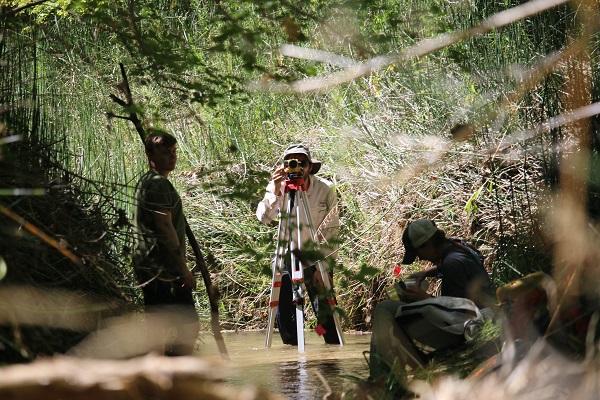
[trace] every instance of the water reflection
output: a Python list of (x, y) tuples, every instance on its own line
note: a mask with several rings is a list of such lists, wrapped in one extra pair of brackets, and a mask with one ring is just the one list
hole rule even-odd
[(279, 364), (279, 374), (280, 391), (281, 393), (290, 397), (298, 395), (301, 397), (310, 398), (305, 396), (313, 395), (309, 383), (307, 367), (307, 362), (304, 360), (300, 360), (296, 362), (287, 362)]
[(278, 369), (280, 393), (291, 399), (313, 399), (322, 397), (327, 391), (327, 390), (314, 372), (317, 371), (326, 379), (329, 386), (334, 390), (342, 390), (343, 384), (341, 375), (343, 371), (338, 361), (332, 360), (322, 360), (308, 361), (302, 360), (280, 363)]
[[(317, 371), (322, 375), (333, 391), (340, 393), (345, 388), (352, 384), (345, 376), (349, 375), (363, 377), (368, 374), (368, 369), (362, 353), (369, 345), (370, 335), (346, 335), (346, 346), (325, 345), (321, 338), (314, 334), (307, 333), (306, 353), (299, 354), (296, 348), (274, 342), (272, 348), (264, 349), (264, 332), (226, 333), (225, 340), (231, 357), (232, 375), (229, 381), (233, 384), (253, 384), (263, 386), (292, 400), (309, 400), (321, 398), (327, 393), (327, 389), (317, 375)], [(211, 337), (205, 337), (201, 352), (201, 356), (217, 352)]]

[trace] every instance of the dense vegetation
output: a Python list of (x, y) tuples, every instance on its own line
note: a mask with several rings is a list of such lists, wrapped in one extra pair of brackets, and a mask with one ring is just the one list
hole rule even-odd
[[(336, 278), (337, 294), (349, 329), (369, 329), (371, 311), (392, 278), (392, 267), (401, 257), (400, 235), (407, 220), (424, 217), (435, 219), (449, 234), (469, 239), (486, 254), (487, 266), (497, 285), (536, 270), (552, 271), (553, 237), (548, 228), (548, 195), (560, 185), (559, 173), (572, 130), (557, 126), (520, 141), (511, 136), (567, 111), (597, 101), (600, 93), (596, 31), (593, 2), (563, 4), (477, 36), (469, 36), (420, 57), (407, 57), (401, 49), (423, 49), (423, 39), (471, 28), (495, 13), (519, 5), (520, 1), (368, 1), (252, 2), (59, 0), (28, 6), (26, 2), (2, 1), (1, 62), (2, 136), (23, 135), (20, 142), (3, 144), (3, 188), (43, 188), (44, 196), (23, 196), (5, 191), (0, 201), (54, 237), (62, 237), (84, 261), (85, 271), (76, 272), (52, 249), (31, 235), (20, 241), (14, 229), (3, 230), (0, 251), (9, 269), (3, 283), (30, 283), (78, 289), (135, 303), (138, 293), (130, 269), (132, 194), (134, 183), (147, 166), (134, 126), (122, 117), (135, 110), (147, 128), (171, 131), (179, 140), (179, 165), (173, 180), (181, 191), (188, 219), (203, 248), (222, 297), (222, 319), (226, 328), (243, 329), (265, 327), (274, 228), (260, 225), (253, 214), (274, 165), (288, 142), (306, 142), (324, 165), (322, 174), (336, 183), (340, 197), (342, 228)], [(394, 62), (346, 82), (306, 92), (294, 83), (329, 74), (385, 54)], [(125, 110), (109, 98), (123, 89), (117, 63), (126, 65), (136, 108)], [(598, 212), (598, 180), (593, 161), (589, 181), (589, 211)], [(284, 44), (323, 50), (322, 63), (305, 56), (285, 56), (298, 47), (279, 47)], [(593, 156), (599, 148), (596, 116), (592, 118), (590, 142)], [(199, 285), (197, 300), (201, 317), (208, 319), (207, 298)], [(19, 349), (19, 344), (6, 334), (4, 343)], [(21, 257), (33, 250), (40, 257)]]

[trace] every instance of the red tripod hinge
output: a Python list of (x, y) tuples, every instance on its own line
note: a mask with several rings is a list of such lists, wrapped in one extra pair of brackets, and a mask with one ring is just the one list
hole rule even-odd
[(285, 192), (287, 193), (291, 191), (301, 191), (303, 190), (304, 180), (303, 178), (296, 178), (291, 180), (287, 180), (285, 183)]

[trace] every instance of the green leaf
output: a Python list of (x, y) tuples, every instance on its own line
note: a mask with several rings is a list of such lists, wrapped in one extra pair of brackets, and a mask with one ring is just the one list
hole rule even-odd
[(489, 184), (488, 186), (488, 181), (487, 181), (479, 187), (472, 195), (466, 203), (464, 208), (468, 215), (473, 216), (476, 212), (477, 214), (478, 208), (477, 201), (481, 194), (484, 188), (488, 188), (487, 189), (489, 193), (491, 190)]

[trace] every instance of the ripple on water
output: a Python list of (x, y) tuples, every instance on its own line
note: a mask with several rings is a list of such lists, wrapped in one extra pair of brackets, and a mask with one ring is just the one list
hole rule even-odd
[[(299, 354), (296, 347), (283, 345), (276, 333), (271, 349), (264, 349), (265, 332), (241, 332), (223, 334), (231, 359), (232, 373), (229, 381), (236, 385), (251, 384), (265, 387), (290, 399), (305, 400), (320, 398), (327, 392), (317, 373), (321, 374), (333, 391), (341, 391), (345, 385), (350, 385), (350, 379), (343, 377), (349, 375), (363, 377), (368, 376), (368, 368), (362, 352), (369, 350), (370, 334), (345, 334), (346, 346), (325, 345), (322, 339), (312, 332), (306, 332), (305, 354)], [(202, 339), (200, 355), (212, 355), (218, 353), (211, 335), (205, 335)]]

